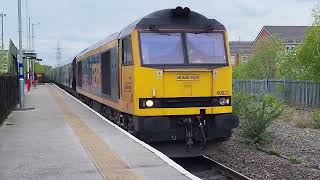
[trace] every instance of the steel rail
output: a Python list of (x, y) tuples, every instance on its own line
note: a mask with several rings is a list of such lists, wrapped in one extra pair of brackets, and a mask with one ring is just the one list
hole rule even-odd
[(233, 179), (234, 180), (250, 180), (252, 179), (248, 177), (228, 167), (214, 160), (207, 156), (202, 156), (209, 161), (210, 161), (211, 165), (218, 171), (229, 178)]

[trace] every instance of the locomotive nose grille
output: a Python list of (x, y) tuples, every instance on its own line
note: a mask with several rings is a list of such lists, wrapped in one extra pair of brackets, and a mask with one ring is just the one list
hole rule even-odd
[(165, 108), (177, 108), (194, 107), (211, 107), (212, 102), (212, 98), (196, 98), (192, 97), (194, 98), (184, 98), (166, 99), (162, 99), (162, 107)]

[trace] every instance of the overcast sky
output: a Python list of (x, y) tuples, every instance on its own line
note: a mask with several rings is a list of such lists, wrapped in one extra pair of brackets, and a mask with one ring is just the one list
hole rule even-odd
[[(312, 9), (318, 0), (223, 0), (158, 0), (154, 1), (150, 0), (64, 0), (28, 0), (29, 8), (29, 14), (34, 22), (40, 22), (40, 25), (35, 26), (35, 47), (38, 52), (39, 57), (43, 59), (43, 64), (54, 65), (56, 62), (57, 42), (60, 41), (63, 61), (68, 59), (85, 48), (113, 33), (119, 31), (124, 27), (135, 20), (152, 12), (157, 10), (169, 8), (174, 8), (179, 5), (183, 7), (188, 6), (191, 10), (196, 11), (210, 18), (216, 19), (225, 25), (229, 32), (229, 36), (230, 40), (253, 40), (264, 25), (311, 25), (313, 19), (311, 15)], [(5, 18), (4, 26), (5, 42), (11, 37), (17, 46), (18, 45), (17, 0), (0, 0), (0, 10), (8, 14)], [(23, 31), (26, 32), (25, 4), (27, 0), (22, 0), (23, 6)], [(23, 42), (25, 49), (26, 45), (26, 35), (24, 35)]]

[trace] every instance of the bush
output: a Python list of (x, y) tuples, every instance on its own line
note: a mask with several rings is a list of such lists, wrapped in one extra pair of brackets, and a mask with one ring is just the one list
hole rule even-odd
[(314, 123), (314, 125), (316, 129), (320, 129), (320, 109), (319, 109), (317, 110), (316, 110), (311, 113), (311, 117)]
[(279, 117), (283, 110), (283, 104), (278, 100), (272, 96), (268, 95), (259, 95), (255, 96), (244, 92), (234, 93), (233, 105), (234, 109), (234, 113), (238, 115), (240, 119), (240, 124), (239, 128), (240, 130), (240, 134), (250, 142), (253, 143), (259, 143), (266, 138), (268, 134), (266, 130), (271, 124), (273, 120)]

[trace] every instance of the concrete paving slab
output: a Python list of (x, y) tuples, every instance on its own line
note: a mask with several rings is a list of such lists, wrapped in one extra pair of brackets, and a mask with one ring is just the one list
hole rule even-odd
[(97, 164), (88, 151), (84, 148), (84, 144), (67, 122), (66, 117), (69, 118), (69, 113), (66, 114), (58, 108), (61, 108), (50, 94), (48, 88), (53, 89), (57, 95), (63, 99), (64, 106), (69, 108), (72, 113), (91, 131), (113, 151), (139, 179), (190, 179), (190, 174), (186, 176), (185, 171), (173, 166), (169, 163), (164, 161), (161, 157), (129, 137), (93, 112), (73, 98), (53, 85), (42, 85), (35, 89), (30, 93), (26, 95), (27, 107), (35, 107), (35, 109), (30, 111), (13, 112), (5, 123), (13, 124), (0, 128), (0, 179), (101, 179), (105, 178), (98, 169)]
[[(30, 93), (26, 95), (26, 107), (35, 107), (35, 109), (30, 111), (15, 111), (10, 114), (3, 127), (0, 128), (0, 180), (11, 179), (87, 179), (103, 179), (92, 161), (70, 127), (65, 121), (65, 118), (52, 98), (48, 94), (46, 88), (40, 86)], [(11, 125), (5, 125), (6, 124), (13, 124)]]

